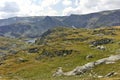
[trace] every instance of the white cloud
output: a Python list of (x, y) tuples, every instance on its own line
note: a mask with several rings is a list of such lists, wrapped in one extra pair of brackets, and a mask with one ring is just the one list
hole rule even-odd
[(43, 0), (41, 4), (41, 6), (45, 8), (45, 7), (49, 7), (55, 5), (61, 1), (59, 0)]
[[(43, 16), (47, 15), (51, 16), (62, 15), (79, 14), (83, 14), (95, 12), (106, 10), (116, 9), (120, 9), (120, 4), (119, 6), (120, 0), (0, 0), (0, 18), (4, 18), (16, 16), (40, 16), (45, 15)], [(63, 14), (60, 14), (61, 13)]]
[(72, 5), (72, 1), (70, 0), (63, 0), (62, 4), (63, 2), (63, 5), (68, 6)]
[(19, 10), (19, 5), (18, 7), (17, 3), (13, 2), (6, 2), (4, 6), (0, 8), (0, 11), (5, 12), (18, 12)]
[[(0, 18), (6, 18), (16, 16), (40, 16), (45, 15), (43, 16), (48, 15), (54, 16), (52, 15), (58, 15), (58, 12), (56, 10), (52, 9), (52, 6), (57, 4), (57, 2), (58, 4), (60, 0), (44, 0), (40, 2), (37, 0), (1, 0), (0, 3)], [(36, 1), (37, 1), (37, 4), (33, 2)], [(7, 6), (6, 4), (7, 2)]]
[(68, 7), (63, 10), (63, 15), (66, 15), (77, 14), (81, 13), (81, 10), (78, 8), (77, 8)]
[(76, 13), (80, 14), (84, 14), (96, 12), (101, 11), (107, 10), (120, 9), (120, 4), (119, 6), (120, 0), (76, 0), (76, 4), (75, 2), (76, 6), (75, 8), (68, 8), (68, 7), (64, 9), (63, 14), (68, 14), (72, 13), (76, 14)]

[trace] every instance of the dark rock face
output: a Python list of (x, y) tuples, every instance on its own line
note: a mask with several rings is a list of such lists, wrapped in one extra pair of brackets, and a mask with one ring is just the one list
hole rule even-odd
[(0, 61), (0, 65), (3, 65), (5, 63), (1, 62)]
[(30, 53), (36, 53), (40, 50), (37, 48), (32, 48), (27, 51)]
[(92, 45), (96, 46), (106, 44), (114, 42), (113, 41), (113, 39), (104, 38), (102, 39), (91, 42)]
[(4, 46), (0, 46), (0, 50), (9, 50), (9, 48)]
[(50, 57), (51, 58), (57, 56), (62, 57), (72, 54), (73, 50), (62, 50), (50, 52), (50, 51), (43, 50), (41, 54), (39, 54), (41, 55), (36, 58), (38, 60), (42, 59), (46, 57)]
[(58, 56), (64, 56), (72, 54), (72, 51), (74, 50), (62, 50), (58, 51), (55, 51), (55, 54)]
[(44, 50), (43, 50), (41, 54), (40, 53), (40, 57), (39, 55), (36, 59), (39, 59), (37, 60), (42, 59), (46, 57), (51, 57), (49, 58), (55, 57), (54, 53)]
[(14, 50), (10, 50), (9, 53), (13, 54), (17, 54), (18, 51)]
[(53, 32), (51, 29), (49, 29), (41, 35), (41, 38), (40, 38), (35, 41), (36, 44), (40, 45), (41, 44), (45, 44), (44, 39), (45, 37)]

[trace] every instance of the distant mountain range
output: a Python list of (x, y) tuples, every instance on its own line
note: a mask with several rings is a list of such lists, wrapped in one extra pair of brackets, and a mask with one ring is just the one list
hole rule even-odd
[(77, 15), (73, 14), (69, 16), (43, 16), (27, 17), (14, 17), (6, 19), (1, 19), (0, 22), (0, 36), (15, 37), (35, 37), (42, 36), (40, 35), (49, 29), (56, 27), (65, 27), (82, 28), (94, 28), (105, 27), (116, 26), (120, 26), (120, 10), (108, 10), (110, 11), (105, 11), (94, 13), (82, 15)]

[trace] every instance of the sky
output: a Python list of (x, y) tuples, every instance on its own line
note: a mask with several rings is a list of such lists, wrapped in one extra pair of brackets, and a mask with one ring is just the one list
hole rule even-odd
[(120, 0), (0, 0), (0, 19), (12, 17), (16, 17), (16, 16), (20, 17), (31, 16), (64, 16), (68, 15), (67, 16), (71, 14), (86, 14), (100, 11), (109, 10), (120, 9)]

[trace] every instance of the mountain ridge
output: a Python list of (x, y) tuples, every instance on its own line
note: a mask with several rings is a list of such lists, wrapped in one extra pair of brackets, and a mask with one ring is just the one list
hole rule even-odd
[[(42, 36), (40, 35), (49, 29), (57, 27), (71, 27), (73, 26), (77, 28), (97, 28), (102, 27), (119, 26), (120, 24), (120, 9), (117, 10), (111, 10), (99, 12), (87, 14), (81, 15), (76, 14), (72, 14), (69, 16), (41, 16), (25, 17), (16, 17), (5, 19), (0, 19), (0, 35), (6, 36), (6, 34), (10, 36), (11, 37), (22, 37), (22, 36), (26, 37), (30, 37), (31, 35), (31, 37)], [(26, 28), (29, 24), (29, 29), (25, 30), (23, 30), (25, 26)], [(19, 33), (19, 36), (14, 36), (18, 34), (15, 33)], [(16, 27), (14, 30), (11, 28), (15, 27), (16, 25)], [(24, 26), (20, 25), (21, 24), (24, 24)], [(8, 28), (8, 25), (10, 29), (6, 29)], [(23, 31), (21, 34), (21, 30)], [(17, 23), (21, 23), (19, 24)], [(12, 33), (14, 34), (11, 34)]]

